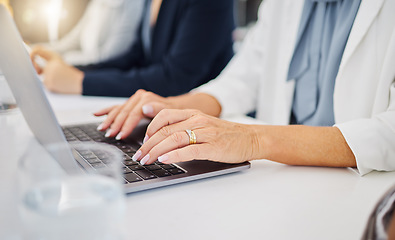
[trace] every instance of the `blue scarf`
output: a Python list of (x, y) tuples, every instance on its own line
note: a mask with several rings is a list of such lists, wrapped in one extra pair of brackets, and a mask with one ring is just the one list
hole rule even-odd
[(295, 79), (295, 88), (294, 99), (292, 109), (293, 123), (316, 126), (330, 126), (335, 124), (333, 106), (333, 96), (335, 81), (346, 44), (354, 21), (360, 5), (361, 0), (306, 0), (303, 11), (297, 38), (297, 43), (289, 69), (288, 76), (288, 80)]

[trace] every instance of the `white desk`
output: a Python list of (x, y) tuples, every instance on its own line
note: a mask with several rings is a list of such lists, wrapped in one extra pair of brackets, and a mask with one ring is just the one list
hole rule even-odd
[[(395, 172), (385, 173), (374, 172), (364, 177), (360, 177), (350, 169), (337, 169), (313, 167), (300, 167), (288, 166), (267, 161), (253, 161), (251, 169), (238, 173), (136, 193), (127, 195), (127, 218), (126, 223), (127, 233), (136, 232), (134, 236), (130, 234), (128, 239), (331, 239), (360, 239), (368, 217), (372, 209), (383, 193), (395, 183)], [(0, 115), (0, 239), (20, 239), (19, 219), (16, 213), (15, 193), (16, 183), (16, 163), (26, 146), (35, 141), (21, 114), (17, 112), (12, 114)], [(76, 97), (49, 95), (60, 123), (69, 123), (95, 120), (90, 113), (104, 106), (122, 102), (122, 99)]]

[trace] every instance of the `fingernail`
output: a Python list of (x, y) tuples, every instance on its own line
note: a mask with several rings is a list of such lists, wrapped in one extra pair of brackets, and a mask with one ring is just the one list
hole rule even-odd
[(142, 108), (142, 110), (144, 114), (148, 114), (153, 113), (153, 107), (150, 105), (144, 105)]
[(141, 155), (142, 154), (141, 150), (139, 150), (132, 156), (132, 160), (135, 161), (137, 161)]
[(140, 162), (141, 165), (143, 165), (148, 161), (150, 156), (149, 155), (148, 153)]
[(162, 162), (166, 162), (169, 158), (170, 157), (166, 154), (164, 155), (163, 155), (159, 157), (158, 156), (158, 161), (162, 163)]
[(111, 129), (110, 129), (106, 132), (105, 137), (107, 137), (107, 138), (111, 135), (112, 131)]
[(103, 128), (103, 124), (100, 124), (97, 128), (98, 131), (101, 131)]
[(143, 140), (143, 145), (147, 140), (148, 142), (149, 137), (150, 136), (146, 135), (145, 136)]
[(121, 140), (123, 134), (121, 131), (116, 137), (115, 139), (117, 140)]

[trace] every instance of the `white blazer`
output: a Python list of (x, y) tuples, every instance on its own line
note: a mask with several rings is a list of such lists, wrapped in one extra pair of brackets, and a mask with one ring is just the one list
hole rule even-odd
[(130, 48), (136, 37), (139, 24), (143, 9), (144, 0), (91, 0), (88, 5), (84, 14), (76, 26), (70, 32), (57, 42), (45, 46), (61, 54), (64, 60), (71, 65), (81, 65), (94, 64), (114, 58), (125, 53)]
[[(361, 4), (348, 40), (336, 80), (334, 95), (334, 102), (335, 126), (339, 128), (355, 156), (360, 174), (365, 174), (373, 170), (386, 171), (395, 171), (395, 16), (395, 0), (363, 0)], [(256, 110), (257, 118), (269, 124), (285, 125), (289, 123), (294, 90), (294, 81), (287, 81), (288, 70), (295, 46), (297, 33), (304, 3), (304, 0), (265, 0), (262, 4), (259, 11), (259, 19), (253, 29), (249, 33), (240, 50), (217, 78), (197, 89), (212, 95), (219, 101), (222, 107), (222, 116), (245, 113)]]

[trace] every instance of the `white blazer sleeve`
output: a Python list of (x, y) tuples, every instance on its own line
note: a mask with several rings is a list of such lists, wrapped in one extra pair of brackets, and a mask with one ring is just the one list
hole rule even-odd
[(356, 158), (358, 171), (362, 175), (366, 174), (374, 170), (381, 171), (395, 171), (395, 30), (392, 35), (390, 46), (388, 49), (388, 55), (384, 62), (380, 81), (384, 84), (377, 93), (384, 97), (384, 99), (388, 99), (383, 108), (385, 110), (379, 113), (375, 114), (369, 119), (360, 119), (351, 121), (336, 125), (340, 130)]
[(360, 119), (336, 125), (340, 130), (356, 158), (358, 171), (362, 175), (366, 174), (373, 170), (382, 171), (395, 171), (395, 83), (393, 83), (391, 87), (391, 102), (387, 111), (380, 114), (376, 115), (370, 119)]
[[(267, 18), (260, 17), (256, 25), (249, 31), (238, 53), (234, 56), (230, 62), (220, 75), (215, 79), (204, 85), (194, 90), (194, 92), (203, 92), (212, 95), (218, 100), (222, 107), (221, 116), (238, 115), (248, 113), (256, 109), (258, 93), (260, 78), (263, 67), (258, 64), (263, 61), (265, 37), (261, 28), (265, 28), (265, 19)], [(262, 11), (267, 7), (265, 3), (263, 3), (259, 11), (259, 15), (261, 15)]]
[[(381, 171), (395, 171), (395, 101), (393, 100), (388, 111), (375, 116), (370, 119), (361, 119), (336, 125), (339, 128), (355, 156), (359, 173), (362, 175), (366, 174), (374, 170)], [(395, 100), (395, 85), (392, 85), (391, 94), (391, 98)]]

